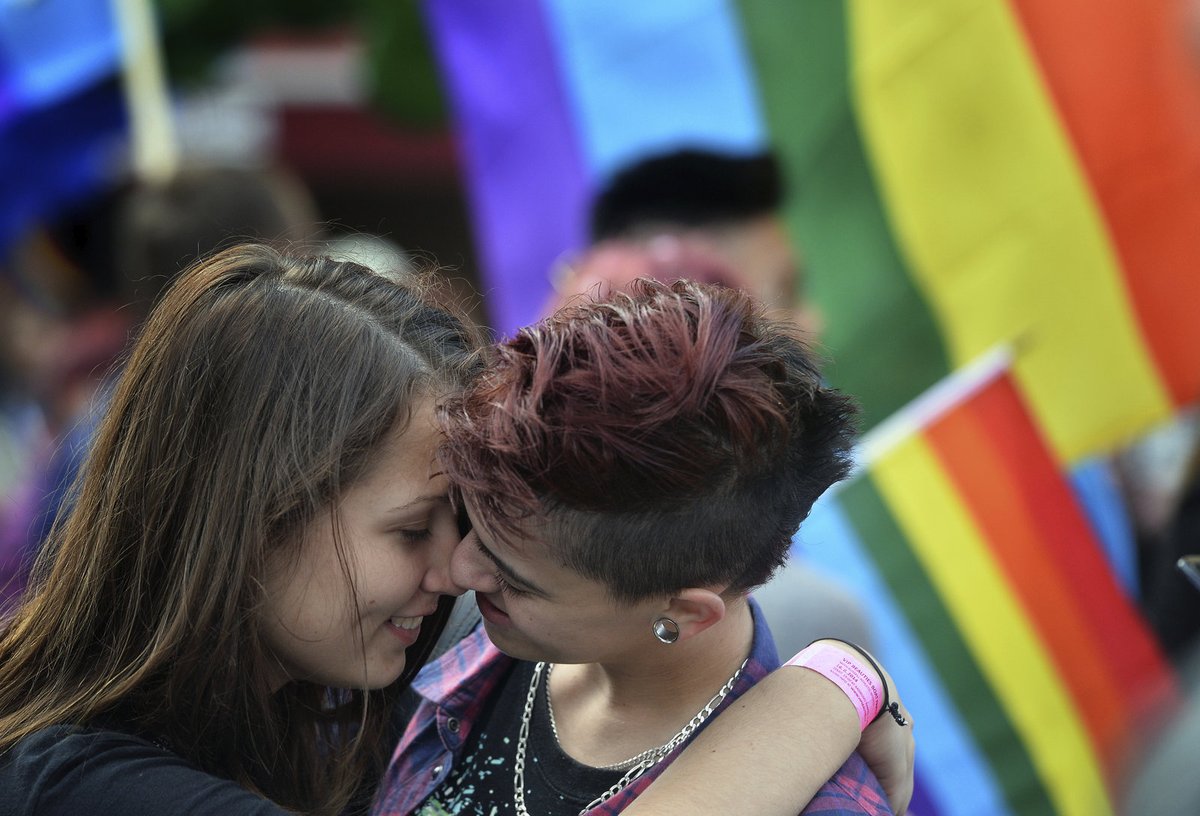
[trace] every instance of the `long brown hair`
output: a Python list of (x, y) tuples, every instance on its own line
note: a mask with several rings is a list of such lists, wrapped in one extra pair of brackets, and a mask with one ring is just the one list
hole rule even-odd
[(72, 509), (51, 534), (29, 595), (0, 636), (0, 752), (39, 729), (56, 724), (116, 724), (161, 741), (205, 770), (234, 780), (290, 809), (333, 813), (345, 806), (381, 745), (391, 700), (424, 660), (440, 626), (422, 627), (422, 641), (410, 649), (405, 675), (387, 691), (335, 690), (296, 681), (271, 694), (268, 651), (260, 623), (267, 556), (299, 546), (304, 525), (325, 511), (367, 470), (381, 441), (407, 414), (416, 397), (454, 392), (480, 367), (475, 335), (444, 308), (432, 306), (421, 283), (398, 282), (356, 264), (320, 257), (288, 256), (262, 245), (244, 245), (221, 252), (185, 272), (152, 314), (130, 356), (79, 481)]

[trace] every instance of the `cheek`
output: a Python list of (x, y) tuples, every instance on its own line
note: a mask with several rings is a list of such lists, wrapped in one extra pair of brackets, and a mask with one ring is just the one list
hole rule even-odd
[(339, 636), (354, 617), (350, 608), (350, 599), (343, 582), (336, 583), (328, 582), (319, 587), (314, 582), (299, 592), (293, 592), (286, 605), (278, 611), (278, 624), (289, 634), (297, 639), (316, 642)]
[(552, 605), (536, 600), (515, 599), (509, 601), (506, 610), (513, 620), (515, 625), (529, 636), (545, 643), (560, 647), (581, 645), (595, 637), (595, 620), (590, 627), (587, 621), (580, 620), (575, 611), (570, 607), (557, 604)]
[(407, 550), (394, 544), (378, 547), (369, 557), (363, 557), (359, 564), (357, 587), (359, 608), (365, 613), (381, 611), (390, 615), (394, 613), (418, 593), (425, 560), (419, 550)]
[[(268, 583), (269, 599), (268, 613), (273, 614), (279, 626), (292, 636), (303, 640), (320, 641), (335, 637), (343, 637), (346, 629), (358, 617), (351, 581), (361, 588), (362, 582), (361, 575), (368, 574), (360, 569), (348, 577), (331, 544), (322, 542), (306, 552), (295, 566), (277, 575)], [(366, 603), (360, 589), (359, 604)], [(353, 570), (355, 562), (351, 560), (348, 566)]]
[(263, 632), (266, 643), (285, 673), (283, 679), (309, 679), (320, 676), (331, 662), (343, 663), (353, 656), (343, 652), (342, 644), (354, 642), (352, 624), (341, 605), (325, 593), (317, 592), (312, 586), (305, 592), (291, 591), (277, 603), (271, 603), (264, 611)]

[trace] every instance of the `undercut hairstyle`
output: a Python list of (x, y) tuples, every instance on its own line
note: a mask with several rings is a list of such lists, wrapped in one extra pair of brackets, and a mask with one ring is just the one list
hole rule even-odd
[(481, 524), (519, 548), (529, 531), (563, 565), (605, 584), (614, 599), (632, 601), (691, 587), (718, 586), (742, 594), (767, 581), (786, 558), (792, 537), (819, 495), (848, 472), (856, 409), (850, 397), (823, 385), (814, 360), (790, 323), (768, 319), (757, 304), (740, 291), (680, 279), (668, 284), (642, 279), (604, 301), (576, 302), (499, 346), (495, 363), (466, 394), (447, 403), (442, 417), (448, 436), (441, 453), (444, 468)]
[[(473, 331), (449, 311), (431, 304), (421, 282), (392, 280), (357, 264), (316, 257), (284, 255), (263, 245), (243, 245), (220, 252), (183, 273), (150, 316), (125, 368), (79, 480), (73, 508), (51, 533), (28, 594), (0, 634), (0, 752), (46, 726), (116, 723), (165, 744), (195, 766), (262, 794), (286, 808), (309, 813), (340, 813), (383, 758), (392, 700), (421, 666), (439, 632), (437, 620), (409, 651), (404, 675), (389, 689), (367, 690), (365, 653), (362, 689), (335, 690), (297, 679), (271, 691), (278, 658), (271, 654), (264, 628), (264, 583), (269, 559), (298, 557), (308, 523), (336, 512), (341, 498), (373, 465), (386, 438), (407, 423), (416, 400), (441, 397), (468, 384), (481, 364)], [(334, 548), (353, 593), (348, 555), (336, 533)]]
[(703, 228), (776, 214), (782, 205), (785, 186), (778, 161), (772, 152), (741, 155), (698, 149), (685, 149), (644, 159), (618, 172), (593, 200), (590, 216), (590, 233), (592, 243), (615, 238), (638, 238), (643, 231), (664, 226)]

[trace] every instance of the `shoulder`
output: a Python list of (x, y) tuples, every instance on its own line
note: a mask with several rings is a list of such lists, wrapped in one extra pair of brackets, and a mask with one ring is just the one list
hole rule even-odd
[(806, 816), (810, 814), (837, 814), (841, 816), (890, 816), (893, 812), (879, 783), (862, 758), (855, 752), (830, 780), (826, 782), (803, 812)]
[(36, 813), (51, 816), (82, 813), (138, 816), (154, 814), (232, 814), (236, 816), (276, 816), (284, 811), (234, 783), (201, 771), (171, 752), (141, 738), (118, 731), (62, 725), (49, 727), (29, 736), (0, 758), (0, 814)]

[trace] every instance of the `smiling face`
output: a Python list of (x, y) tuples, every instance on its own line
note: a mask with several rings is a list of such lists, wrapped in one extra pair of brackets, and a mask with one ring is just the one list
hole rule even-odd
[(515, 548), (502, 537), (490, 535), (472, 516), (472, 528), (453, 553), (451, 577), (458, 586), (474, 590), (489, 638), (503, 652), (519, 659), (560, 663), (610, 663), (641, 654), (644, 649), (657, 646), (650, 629), (654, 620), (660, 616), (670, 598), (653, 598), (631, 603), (613, 600), (602, 582), (587, 577), (557, 562), (542, 544), (532, 539)]
[[(338, 507), (318, 515), (306, 528), (299, 551), (278, 550), (268, 568), (266, 583), (265, 638), (279, 664), (275, 687), (299, 678), (334, 687), (384, 687), (398, 678), (405, 667), (405, 650), (416, 641), (423, 617), (434, 613), (439, 595), (461, 591), (448, 581), (449, 558), (459, 538), (455, 515), (448, 502), (446, 478), (435, 474), (434, 453), (440, 436), (434, 425), (432, 404), (425, 402), (416, 409), (407, 428), (398, 428), (388, 437), (371, 468), (344, 493)], [(338, 557), (339, 539), (344, 559)]]

